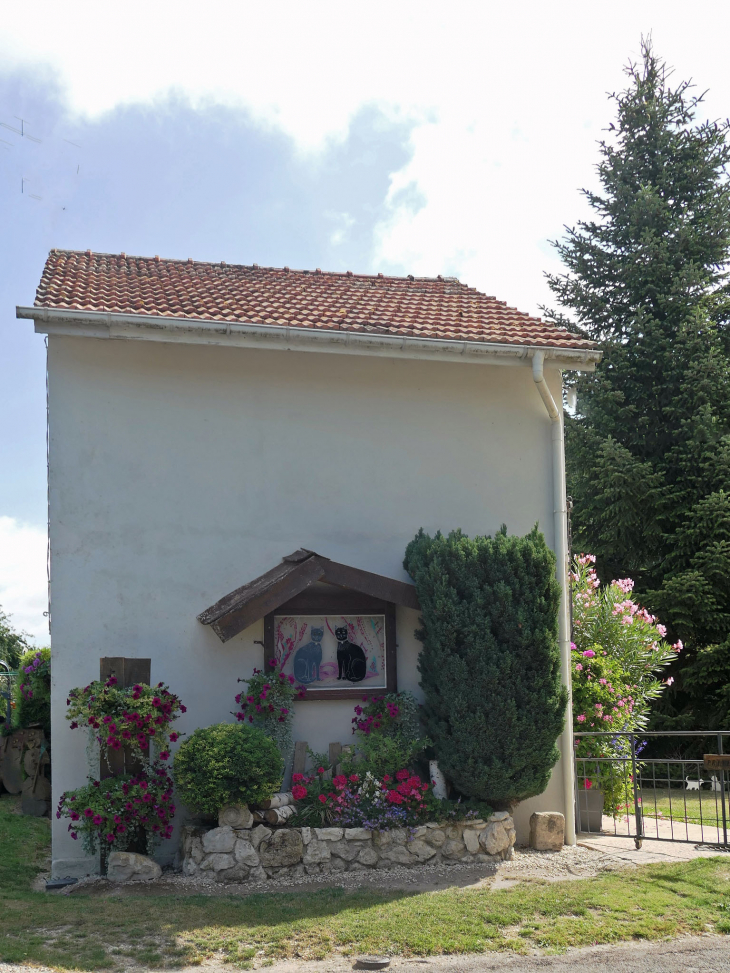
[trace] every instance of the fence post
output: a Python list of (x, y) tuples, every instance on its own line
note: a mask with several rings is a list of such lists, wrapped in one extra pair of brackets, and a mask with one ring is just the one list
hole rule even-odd
[[(721, 799), (722, 817), (723, 829), (723, 843), (726, 847), (728, 843), (727, 836), (727, 823), (726, 816), (725, 793), (725, 771), (720, 769)], [(718, 754), (723, 755), (723, 736), (721, 732), (718, 732), (717, 738)]]
[(640, 781), (637, 777), (636, 750), (635, 743), (635, 735), (631, 732), (630, 739), (632, 766), (633, 788), (634, 803), (636, 827), (635, 839), (635, 845), (637, 850), (641, 848), (643, 837), (643, 821), (642, 810), (640, 802)]

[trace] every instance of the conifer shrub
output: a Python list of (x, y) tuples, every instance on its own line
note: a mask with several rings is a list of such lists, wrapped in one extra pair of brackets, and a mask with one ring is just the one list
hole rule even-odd
[(259, 728), (242, 724), (221, 723), (196, 730), (179, 748), (174, 757), (174, 775), (176, 788), (180, 799), (193, 813), (206, 817), (215, 817), (221, 808), (230, 804), (256, 804), (268, 799), (280, 788), (284, 771), (283, 760), (276, 743)]
[(555, 578), (555, 559), (537, 526), (526, 537), (508, 536), (505, 526), (493, 537), (468, 538), (460, 531), (431, 537), (421, 530), (407, 548), (404, 566), (415, 582), (422, 611), (422, 627), (415, 635), (424, 644), (418, 665), (425, 697), (422, 715), (425, 731), (432, 742), (440, 769), (463, 795), (487, 802), (495, 808), (505, 808), (544, 791), (559, 755), (556, 741), (563, 728), (568, 693), (561, 684), (558, 633), (559, 586)]

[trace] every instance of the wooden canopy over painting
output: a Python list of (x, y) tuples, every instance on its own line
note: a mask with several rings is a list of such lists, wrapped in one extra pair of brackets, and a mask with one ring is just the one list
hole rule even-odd
[(301, 549), (281, 559), (282, 563), (255, 579), (229, 593), (196, 617), (202, 624), (211, 626), (221, 640), (225, 642), (316, 583), (321, 582), (367, 595), (380, 600), (420, 610), (416, 590), (413, 585), (332, 561), (309, 550)]

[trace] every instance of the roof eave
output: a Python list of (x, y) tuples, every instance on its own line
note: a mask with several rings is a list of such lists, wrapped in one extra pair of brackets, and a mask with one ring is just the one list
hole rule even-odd
[(17, 318), (34, 320), (36, 333), (86, 337), (143, 340), (327, 353), (364, 355), (395, 358), (459, 361), (472, 363), (517, 365), (528, 363), (536, 351), (542, 351), (551, 364), (567, 369), (592, 371), (602, 355), (597, 349), (569, 348), (553, 345), (535, 345), (428, 338), (347, 330), (303, 328), (249, 323), (53, 308), (19, 306), (15, 309)]

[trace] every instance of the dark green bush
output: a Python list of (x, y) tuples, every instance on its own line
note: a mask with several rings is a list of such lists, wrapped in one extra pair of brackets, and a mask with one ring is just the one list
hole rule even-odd
[(415, 634), (424, 643), (418, 664), (425, 698), (421, 716), (441, 769), (463, 795), (503, 808), (544, 791), (559, 753), (555, 743), (562, 730), (568, 694), (561, 684), (558, 633), (559, 587), (555, 579), (555, 558), (537, 527), (525, 537), (508, 536), (505, 527), (493, 537), (468, 538), (459, 531), (432, 538), (421, 531), (407, 548), (404, 566), (415, 582), (421, 607), (423, 628)]
[(181, 745), (174, 758), (174, 777), (179, 799), (194, 813), (205, 816), (215, 816), (222, 807), (231, 804), (256, 804), (271, 797), (280, 787), (284, 770), (282, 757), (274, 741), (257, 728), (241, 724), (222, 723), (197, 730)]

